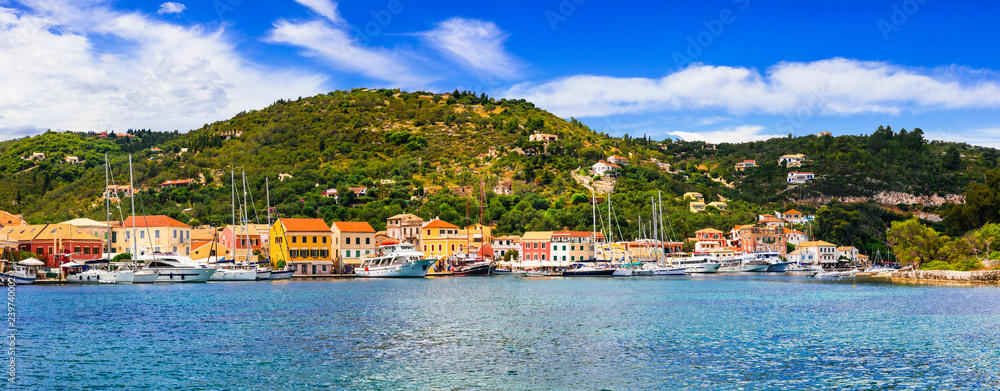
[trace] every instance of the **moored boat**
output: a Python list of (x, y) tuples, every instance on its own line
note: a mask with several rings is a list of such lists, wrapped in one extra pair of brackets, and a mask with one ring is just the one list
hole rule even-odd
[(379, 246), (374, 255), (363, 259), (361, 265), (354, 270), (359, 277), (374, 278), (395, 278), (410, 277), (420, 278), (425, 277), (430, 266), (436, 260), (423, 258), (423, 254), (415, 249), (411, 244), (386, 240)]
[(283, 270), (271, 270), (270, 280), (275, 280), (290, 279), (294, 273), (294, 269), (287, 269)]
[(25, 285), (32, 284), (36, 279), (36, 267), (44, 264), (35, 258), (30, 258), (21, 261), (16, 264), (11, 264), (6, 261), (1, 261), (3, 264), (3, 269), (0, 273), (0, 282), (6, 284)]
[(690, 257), (674, 258), (671, 259), (671, 265), (674, 267), (681, 267), (685, 269), (686, 273), (698, 273), (703, 274), (716, 273), (721, 265), (721, 264), (703, 256), (688, 256)]
[(79, 264), (72, 261), (62, 265), (61, 268), (67, 268), (68, 272), (65, 278), (65, 282), (69, 284), (129, 284), (133, 283), (135, 272), (127, 267), (121, 266), (114, 270), (109, 260), (94, 260)]
[(138, 257), (137, 259), (146, 262), (141, 270), (154, 272), (158, 272), (158, 275), (154, 282), (161, 283), (186, 283), (207, 282), (216, 271), (217, 269), (198, 264), (188, 258), (184, 257), (172, 252), (155, 252)]
[(613, 276), (617, 269), (610, 267), (596, 265), (588, 265), (581, 263), (573, 263), (566, 268), (562, 273), (562, 276), (567, 277), (606, 277)]

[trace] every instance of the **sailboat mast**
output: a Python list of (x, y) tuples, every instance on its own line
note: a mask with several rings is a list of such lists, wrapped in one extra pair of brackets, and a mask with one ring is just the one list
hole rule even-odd
[(110, 262), (111, 254), (111, 227), (110, 220), (111, 216), (110, 207), (110, 200), (108, 196), (109, 178), (109, 164), (107, 155), (105, 152), (104, 156), (105, 160), (105, 183), (106, 181), (105, 192), (106, 216), (107, 230), (108, 234), (107, 241), (107, 251)]
[(596, 227), (596, 195), (592, 189), (592, 243), (594, 256), (595, 262), (597, 258)]
[(133, 263), (137, 263), (137, 258), (138, 254), (136, 232), (135, 228), (136, 224), (135, 219), (135, 196), (134, 177), (132, 163), (132, 156), (130, 153), (129, 158), (129, 169), (130, 183), (131, 207), (133, 222), (131, 235), (132, 253), (132, 257)]
[[(658, 213), (660, 229), (663, 234), (662, 236), (667, 236), (662, 226), (663, 215), (662, 210), (662, 198), (661, 193), (659, 190), (657, 194), (658, 202)], [(659, 244), (662, 253), (665, 259), (665, 241), (661, 240)]]
[(243, 227), (246, 239), (245, 245), (246, 249), (246, 256), (245, 261), (249, 266), (249, 260), (252, 253), (250, 244), (251, 238), (248, 227), (249, 215), (248, 217), (249, 209), (247, 203), (247, 192), (245, 170), (242, 171), (243, 189)]

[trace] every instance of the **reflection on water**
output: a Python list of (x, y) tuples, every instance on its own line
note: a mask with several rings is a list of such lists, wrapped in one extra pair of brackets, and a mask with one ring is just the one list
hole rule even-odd
[(108, 387), (124, 388), (265, 389), (345, 388), (368, 389), (486, 388), (491, 389), (777, 389), (884, 388), (995, 389), (1000, 387), (1000, 288), (988, 286), (897, 285), (879, 282), (822, 282), (805, 278), (761, 275), (683, 278), (580, 279), (499, 277), (392, 280), (292, 281), (135, 286), (33, 286), (18, 288), (19, 387), (38, 389)]

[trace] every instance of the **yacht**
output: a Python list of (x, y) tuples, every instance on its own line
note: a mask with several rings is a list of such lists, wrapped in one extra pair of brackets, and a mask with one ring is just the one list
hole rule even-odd
[(425, 276), (431, 264), (436, 261), (432, 259), (425, 259), (422, 253), (416, 250), (412, 244), (398, 242), (386, 240), (378, 247), (374, 255), (363, 259), (361, 264), (354, 271), (359, 277), (376, 278), (409, 277), (421, 278)]
[(153, 252), (138, 257), (137, 260), (144, 261), (145, 263), (141, 270), (159, 272), (158, 276), (154, 281), (160, 283), (174, 283), (207, 282), (218, 269), (196, 263), (189, 258), (185, 257), (173, 252)]
[(587, 265), (583, 263), (573, 263), (566, 268), (562, 273), (562, 276), (567, 277), (590, 277), (613, 276), (617, 269), (612, 267), (608, 267), (595, 264), (593, 265)]
[(714, 261), (710, 258), (706, 256), (702, 256), (692, 255), (693, 256), (672, 259), (672, 266), (684, 268), (687, 273), (716, 273), (721, 265), (720, 263)]
[(62, 265), (63, 268), (69, 268), (70, 272), (65, 278), (65, 282), (69, 284), (132, 284), (135, 276), (134, 271), (124, 266), (112, 266), (109, 260), (104, 259), (98, 260), (87, 261), (83, 264), (79, 264), (72, 262)]

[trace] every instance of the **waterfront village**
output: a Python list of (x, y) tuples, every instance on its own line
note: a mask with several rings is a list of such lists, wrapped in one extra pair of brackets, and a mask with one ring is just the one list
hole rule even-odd
[[(228, 225), (224, 227), (190, 226), (170, 217), (161, 215), (128, 217), (123, 221), (98, 221), (82, 218), (57, 223), (29, 225), (19, 216), (0, 211), (0, 247), (7, 256), (17, 251), (30, 253), (49, 269), (49, 278), (58, 278), (59, 267), (67, 262), (106, 259), (135, 247), (175, 253), (202, 263), (212, 263), (227, 259), (243, 264), (270, 259), (272, 267), (289, 267), (298, 277), (349, 274), (384, 243), (399, 241), (412, 244), (428, 258), (438, 260), (431, 272), (448, 273), (446, 259), (461, 253), (472, 253), (498, 264), (502, 268), (555, 270), (600, 254), (609, 259), (623, 259), (629, 262), (647, 262), (681, 252), (683, 243), (642, 239), (607, 242), (603, 233), (566, 231), (526, 232), (522, 235), (493, 235), (493, 227), (479, 224), (462, 227), (437, 218), (427, 221), (413, 214), (400, 214), (387, 218), (386, 231), (377, 231), (367, 222), (334, 221), (330, 225), (321, 219), (299, 218), (277, 218), (271, 225), (263, 224)], [(699, 230), (692, 239), (694, 253), (710, 254), (717, 258), (744, 252), (776, 251), (789, 262), (822, 266), (826, 268), (866, 263), (866, 257), (853, 247), (809, 240), (805, 232), (787, 227), (806, 223), (813, 218), (793, 209), (783, 213), (760, 215), (756, 224), (738, 225), (727, 233), (710, 227)], [(693, 206), (703, 204), (700, 193), (686, 193)]]

